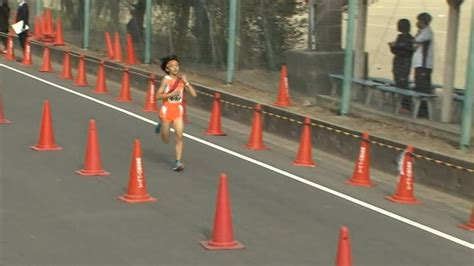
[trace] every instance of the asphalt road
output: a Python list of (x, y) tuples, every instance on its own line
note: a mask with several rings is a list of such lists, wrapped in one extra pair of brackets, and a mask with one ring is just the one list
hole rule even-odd
[[(454, 207), (456, 199), (440, 198), (439, 193), (420, 186), (418, 197), (424, 204), (416, 206), (397, 205), (383, 199), (384, 195), (393, 193), (395, 184), (388, 185), (383, 174), (376, 172), (378, 185), (373, 189), (355, 188), (343, 184), (352, 171), (352, 163), (315, 151), (316, 168), (299, 168), (291, 165), (297, 143), (265, 135), (265, 140), (272, 149), (267, 151), (250, 151), (242, 148), (248, 137), (248, 126), (224, 121), (225, 137), (209, 137), (202, 134), (207, 126), (208, 113), (190, 108), (191, 124), (187, 125), (184, 161), (186, 168), (181, 174), (171, 170), (174, 153), (174, 145), (163, 145), (153, 131), (156, 115), (141, 112), (143, 92), (133, 91), (134, 103), (120, 103), (113, 100), (118, 93), (117, 84), (109, 84), (110, 95), (93, 95), (91, 89), (75, 87), (70, 82), (57, 79), (57, 74), (45, 74), (2, 60), (0, 70), (6, 117), (14, 122), (9, 125), (0, 125), (1, 172), (0, 177), (0, 265), (286, 265), (335, 265), (339, 226), (346, 225), (350, 228), (353, 265), (472, 265), (474, 260), (474, 235), (458, 228), (456, 224), (467, 221), (468, 210)], [(229, 251), (206, 251), (198, 242), (210, 238), (212, 227), (218, 178), (221, 172), (228, 173), (232, 207), (235, 239), (243, 243), (246, 249)], [(126, 190), (134, 138), (142, 142), (144, 171), (149, 191), (159, 202), (130, 205), (117, 200)], [(96, 119), (104, 169), (113, 174), (106, 177), (82, 177), (73, 172), (82, 168), (89, 119)], [(64, 150), (54, 152), (36, 152), (30, 149), (38, 140), (42, 102), (47, 99), (51, 102), (56, 141)], [(82, 95), (94, 97), (95, 101)]]

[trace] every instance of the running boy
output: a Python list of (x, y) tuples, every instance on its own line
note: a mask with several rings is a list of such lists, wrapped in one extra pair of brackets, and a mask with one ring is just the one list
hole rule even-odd
[(182, 162), (181, 162), (183, 150), (183, 132), (184, 128), (183, 117), (183, 107), (182, 102), (184, 90), (190, 93), (193, 97), (197, 96), (196, 92), (183, 74), (179, 73), (179, 61), (177, 56), (173, 55), (160, 59), (162, 60), (161, 67), (163, 71), (167, 74), (163, 79), (156, 95), (156, 99), (163, 99), (163, 103), (159, 113), (160, 122), (159, 122), (155, 129), (156, 134), (161, 132), (161, 136), (164, 143), (169, 143), (169, 137), (170, 125), (172, 124), (175, 130), (176, 138), (176, 144), (175, 148), (176, 154), (176, 160), (173, 169), (175, 171), (181, 171), (185, 168)]

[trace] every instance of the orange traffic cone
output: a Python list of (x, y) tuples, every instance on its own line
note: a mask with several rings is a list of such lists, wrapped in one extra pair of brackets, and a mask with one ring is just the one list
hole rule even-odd
[(29, 66), (33, 64), (32, 61), (31, 50), (31, 46), (29, 38), (26, 41), (25, 45), (25, 49), (24, 50), (22, 64), (24, 65)]
[(64, 40), (63, 33), (62, 22), (60, 17), (58, 17), (56, 21), (56, 33), (54, 43), (54, 45), (58, 46), (65, 45)]
[(116, 32), (115, 35), (114, 52), (114, 60), (118, 62), (122, 62), (123, 61), (121, 47), (121, 43), (120, 36), (118, 32)]
[(114, 53), (111, 38), (109, 32), (105, 32), (105, 36), (106, 44), (107, 54), (108, 58), (113, 60), (114, 58)]
[(12, 122), (10, 121), (9, 120), (5, 118), (4, 114), (3, 105), (3, 98), (1, 94), (0, 97), (0, 124), (9, 124)]
[(79, 86), (87, 86), (88, 84), (86, 74), (85, 58), (82, 54), (79, 58), (78, 71), (76, 79), (74, 83), (72, 84)]
[(51, 9), (45, 9), (44, 14), (45, 25), (44, 32), (45, 35), (52, 36), (53, 34), (52, 18), (52, 14)]
[(228, 189), (227, 178), (226, 174), (221, 174), (220, 177), (219, 186), (217, 196), (216, 208), (213, 228), (212, 239), (208, 241), (200, 241), (201, 245), (206, 249), (211, 250), (240, 249), (244, 248), (244, 245), (237, 241), (233, 237), (232, 213), (231, 210), (230, 195)]
[(154, 74), (150, 74), (147, 93), (144, 106), (141, 111), (150, 112), (156, 112), (158, 111), (156, 103), (156, 91), (155, 80), (155, 76)]
[(105, 68), (105, 61), (103, 60), (101, 60), (98, 71), (96, 85), (95, 89), (92, 91), (93, 93), (104, 94), (108, 93), (107, 86), (106, 87)]
[(262, 122), (262, 108), (260, 104), (256, 104), (255, 110), (253, 116), (253, 120), (251, 132), (249, 137), (249, 141), (244, 147), (248, 148), (249, 149), (258, 150), (269, 149), (268, 147), (263, 144)]
[(211, 111), (211, 115), (208, 128), (205, 133), (208, 135), (221, 136), (227, 135), (222, 131), (221, 124), (221, 102), (220, 93), (216, 92), (214, 95), (212, 107)]
[(98, 138), (97, 133), (96, 124), (95, 120), (90, 119), (89, 124), (89, 129), (87, 146), (85, 156), (84, 169), (76, 171), (77, 174), (85, 176), (106, 176), (111, 174), (107, 172), (102, 168), (100, 152), (100, 147)]
[(70, 52), (69, 51), (65, 51), (64, 53), (63, 62), (63, 69), (60, 75), (60, 78), (63, 79), (72, 80), (73, 78), (71, 70)]
[(152, 197), (148, 194), (146, 186), (146, 181), (142, 161), (142, 154), (140, 141), (136, 139), (134, 142), (134, 146), (131, 164), (129, 179), (128, 189), (127, 193), (119, 198), (119, 199), (129, 203), (155, 202), (157, 199)]
[(366, 131), (362, 135), (362, 139), (360, 144), (360, 148), (359, 155), (356, 161), (353, 174), (351, 178), (345, 182), (348, 184), (358, 186), (362, 186), (369, 187), (373, 186), (370, 176), (370, 150), (369, 135)]
[(123, 72), (121, 88), (119, 97), (115, 99), (118, 101), (123, 102), (128, 102), (132, 101), (130, 89), (129, 71), (130, 70), (126, 67)]
[(469, 231), (474, 231), (474, 206), (473, 204), (471, 211), (470, 220), (465, 224), (457, 225), (461, 228), (465, 229)]
[(312, 154), (312, 140), (311, 142), (312, 137), (311, 130), (311, 120), (309, 117), (305, 117), (303, 128), (301, 133), (299, 149), (297, 155), (296, 159), (293, 161), (293, 165), (300, 166), (311, 167), (315, 167), (315, 162), (313, 161)]
[(410, 144), (404, 152), (400, 167), (399, 181), (397, 190), (395, 194), (391, 196), (386, 196), (385, 198), (393, 202), (407, 204), (419, 204), (420, 202), (414, 196), (414, 184), (413, 161), (413, 148)]
[(39, 139), (38, 144), (34, 146), (29, 147), (33, 149), (39, 151), (52, 151), (61, 150), (62, 148), (55, 143), (52, 120), (49, 101), (45, 99), (43, 106), (43, 112), (41, 126)]
[(286, 65), (282, 65), (281, 69), (279, 85), (279, 90), (277, 99), (275, 103), (274, 104), (275, 106), (286, 107), (291, 105), (291, 101), (289, 95), (289, 90), (287, 74), (287, 67)]
[(133, 41), (130, 34), (127, 34), (126, 38), (127, 40), (127, 56), (126, 63), (129, 64), (137, 64), (139, 63), (137, 59), (136, 58), (133, 42)]
[(52, 72), (52, 66), (50, 56), (50, 50), (48, 46), (46, 45), (44, 48), (43, 56), (43, 60), (42, 67), (38, 70), (41, 72)]
[(13, 36), (10, 34), (8, 35), (6, 51), (5, 57), (4, 55), (5, 60), (13, 61), (17, 60), (16, 59), (14, 52)]
[(42, 40), (42, 34), (43, 36), (42, 29), (42, 25), (41, 16), (37, 16), (35, 17), (34, 32), (34, 39), (38, 40)]
[(339, 241), (338, 246), (336, 261), (336, 266), (352, 266), (352, 262), (351, 247), (350, 243), (349, 230), (346, 226), (342, 226), (340, 229)]

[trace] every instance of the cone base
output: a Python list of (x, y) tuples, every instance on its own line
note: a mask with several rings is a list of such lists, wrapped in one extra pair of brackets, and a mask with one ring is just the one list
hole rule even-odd
[(59, 42), (61, 43), (55, 43), (52, 45), (57, 46), (63, 46), (66, 44), (63, 42)]
[(316, 165), (314, 161), (304, 162), (306, 161), (304, 161), (295, 160), (291, 163), (295, 166), (311, 167), (315, 167)]
[(29, 66), (33, 65), (31, 61), (27, 61), (29, 62), (22, 62), (21, 64), (25, 66)]
[(157, 202), (157, 199), (152, 197), (148, 195), (141, 197), (136, 197), (132, 196), (125, 194), (127, 195), (125, 195), (118, 197), (118, 199), (128, 203), (138, 203), (153, 202)]
[(144, 112), (158, 112), (158, 109), (148, 109), (142, 108), (141, 110)]
[(206, 135), (219, 136), (226, 136), (227, 134), (222, 131), (212, 131), (208, 130), (204, 132)]
[(368, 187), (372, 187), (376, 185), (372, 183), (373, 182), (367, 181), (369, 182), (365, 181), (366, 182), (362, 181), (358, 181), (351, 179), (350, 179), (345, 182), (345, 183), (350, 185), (357, 186)]
[(92, 93), (99, 94), (108, 94), (108, 91), (104, 91), (98, 90), (100, 91), (96, 90), (93, 90)]
[(76, 82), (72, 83), (77, 86), (84, 87), (88, 86), (88, 83), (84, 83), (80, 82), (81, 83)]
[(31, 149), (38, 151), (55, 151), (62, 150), (62, 147), (61, 147), (57, 145), (55, 145), (51, 147), (42, 147), (38, 145), (34, 145), (36, 146), (30, 146)]
[(240, 249), (244, 249), (245, 247), (243, 244), (237, 241), (233, 241), (232, 243), (226, 244), (213, 243), (211, 239), (210, 241), (201, 241), (200, 243), (205, 249), (210, 250), (227, 250)]
[(132, 99), (127, 99), (119, 98), (115, 98), (116, 101), (123, 102), (132, 102)]
[(16, 57), (6, 57), (5, 55), (4, 59), (8, 61), (16, 61)]
[(12, 122), (6, 119), (0, 119), (0, 124), (11, 124)]
[(401, 198), (395, 195), (391, 195), (393, 196), (385, 196), (384, 198), (388, 200), (396, 203), (405, 204), (420, 204), (422, 203), (418, 200), (414, 198), (408, 199), (409, 198), (405, 199)]
[(80, 169), (82, 170), (75, 171), (76, 174), (84, 176), (108, 176), (111, 174), (102, 169), (97, 171), (89, 171), (84, 169)]
[(474, 231), (474, 224), (462, 224), (458, 225), (458, 227), (469, 231)]
[(292, 105), (292, 103), (290, 102), (275, 102), (271, 105), (279, 107), (288, 107)]
[(255, 150), (270, 150), (270, 148), (265, 145), (261, 144), (263, 145), (254, 146), (249, 144), (245, 144), (243, 147), (248, 149)]

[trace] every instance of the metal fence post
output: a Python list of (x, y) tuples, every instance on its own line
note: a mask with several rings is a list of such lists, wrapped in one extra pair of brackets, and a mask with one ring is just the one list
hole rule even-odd
[(83, 49), (87, 49), (89, 48), (90, 30), (90, 14), (91, 4), (91, 0), (85, 0), (84, 3), (84, 23), (83, 42)]
[(146, 64), (150, 64), (151, 60), (151, 46), (152, 24), (151, 20), (152, 14), (152, 0), (146, 0), (146, 4), (145, 31), (145, 40), (144, 59), (144, 63)]
[(467, 70), (466, 77), (465, 93), (464, 97), (461, 129), (460, 144), (460, 149), (467, 149), (470, 145), (472, 125), (472, 116), (474, 89), (474, 5), (473, 3), (471, 12), (470, 35), (470, 39)]
[(229, 28), (228, 43), (227, 70), (227, 74), (226, 83), (229, 84), (233, 82), (235, 74), (235, 61), (236, 45), (237, 11), (237, 0), (229, 0)]
[(357, 0), (348, 0), (348, 15), (347, 28), (344, 58), (344, 75), (342, 93), (341, 100), (340, 115), (347, 115), (349, 111), (350, 104), (351, 98), (351, 93), (353, 70), (353, 58), (354, 38), (356, 7)]

